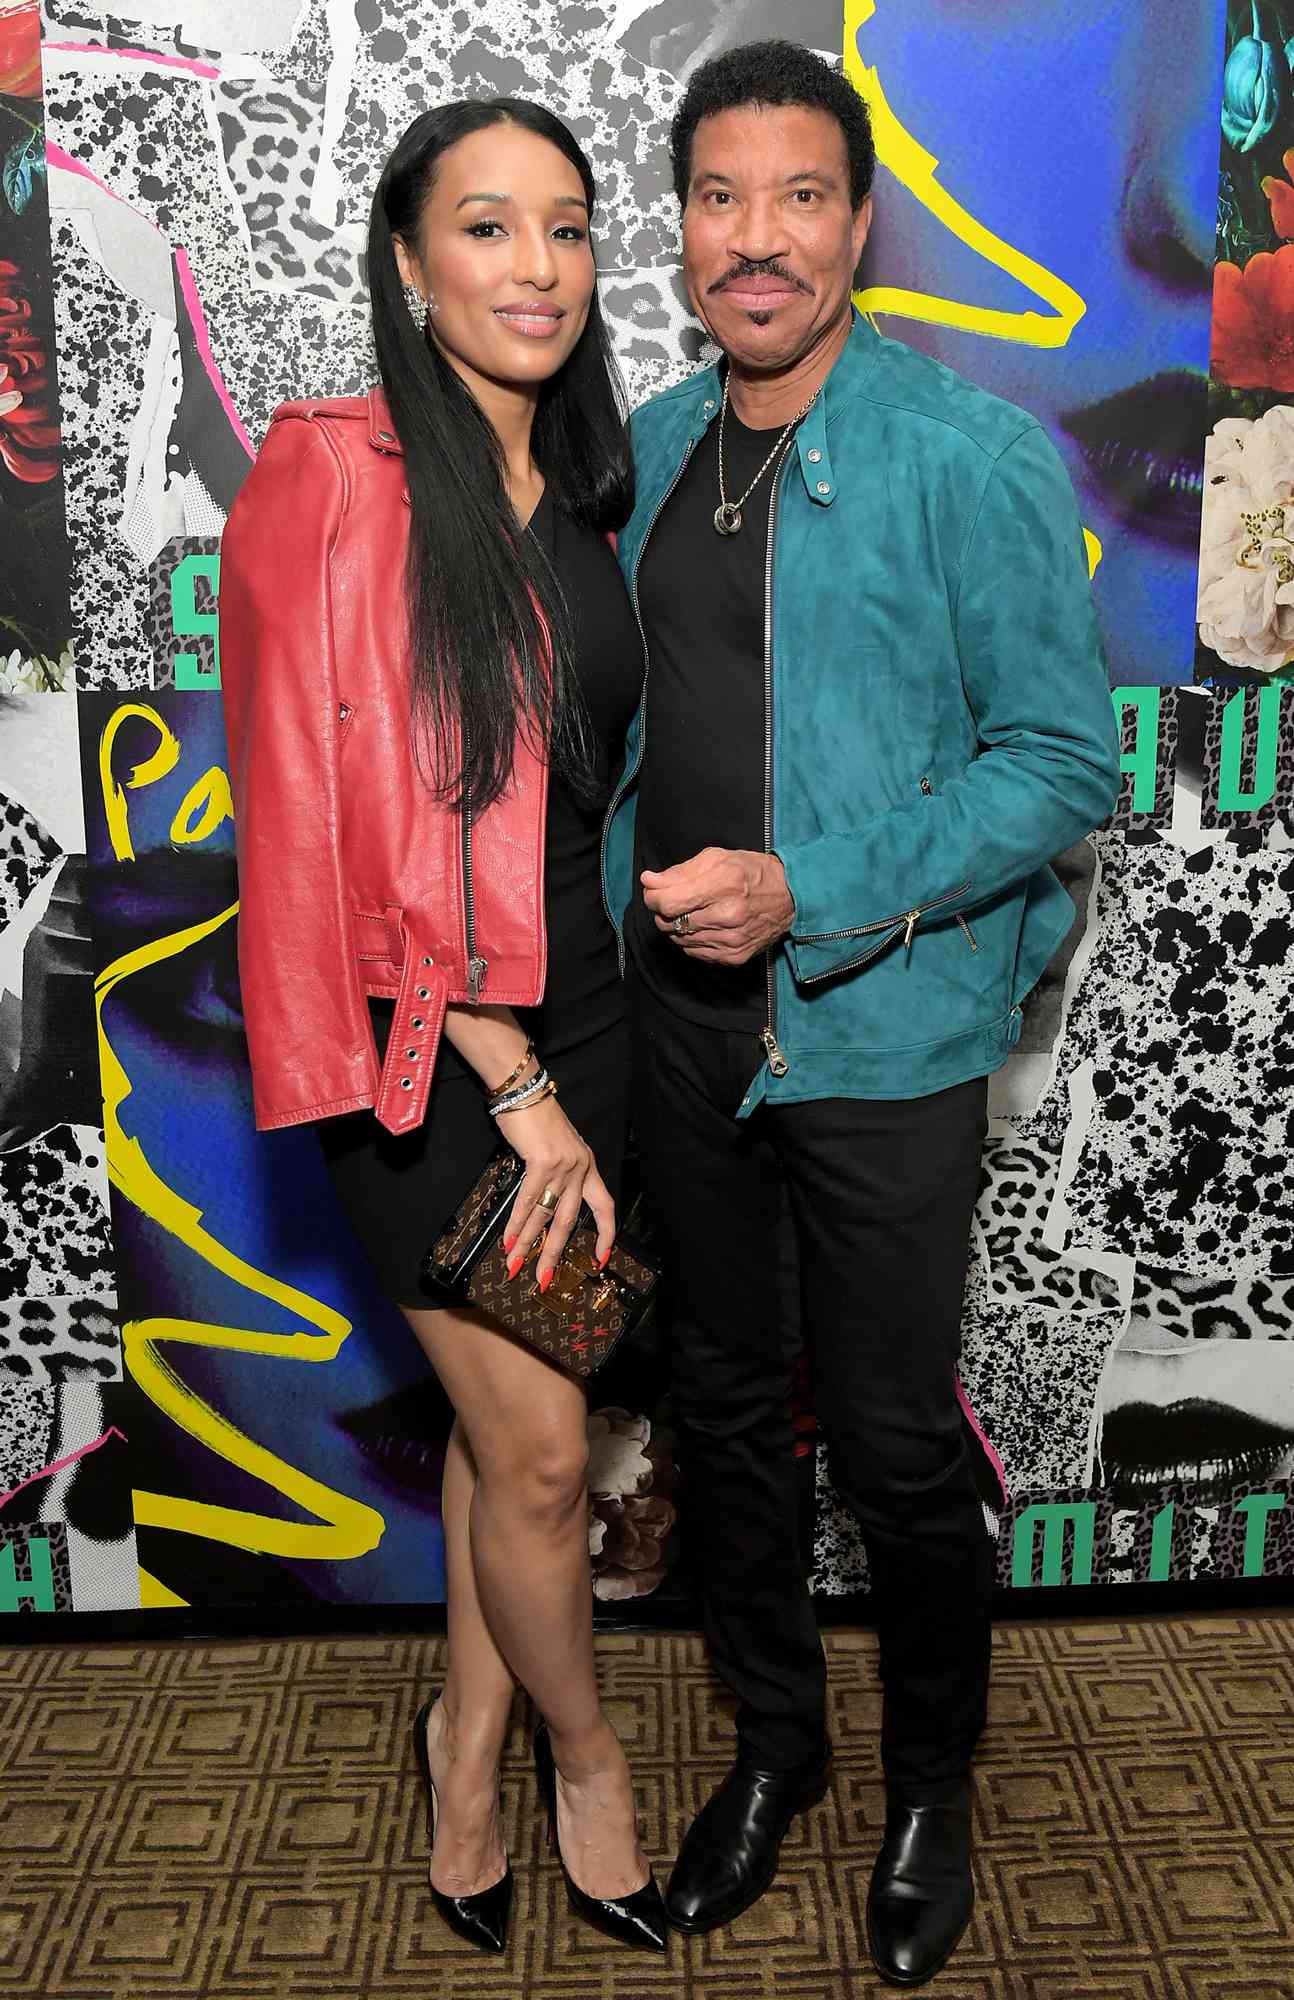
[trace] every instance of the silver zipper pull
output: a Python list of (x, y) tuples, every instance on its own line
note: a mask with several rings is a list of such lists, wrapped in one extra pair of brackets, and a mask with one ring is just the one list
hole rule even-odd
[(907, 915), (906, 926), (904, 938), (904, 947), (905, 951), (910, 948), (914, 931), (921, 912), (919, 908), (913, 908)]
[(780, 1078), (789, 1072), (789, 1064), (776, 1038), (773, 1028), (770, 1024), (761, 1032), (760, 1039), (765, 1049), (769, 1068), (772, 1075)]
[(468, 962), (468, 992), (470, 1002), (474, 1004), (479, 1002), (488, 969), (488, 961), (478, 956), (474, 956)]

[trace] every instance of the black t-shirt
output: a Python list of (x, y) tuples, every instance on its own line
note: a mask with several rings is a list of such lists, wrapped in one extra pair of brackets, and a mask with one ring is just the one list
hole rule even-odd
[[(766, 959), (762, 951), (739, 969), (694, 961), (659, 930), (642, 900), (639, 871), (674, 866), (708, 846), (761, 851), (765, 849), (765, 642), (767, 538), (770, 498), (783, 463), (782, 451), (742, 507), (742, 528), (732, 537), (718, 534), (712, 522), (719, 498), (717, 419), (702, 439), (650, 533), (638, 570), (638, 599), (649, 651), (643, 760), (638, 783), (633, 900), (625, 918), (627, 947), (645, 984), (672, 1011), (710, 1026), (758, 1033), (767, 1024)], [(729, 501), (740, 499), (772, 449), (781, 429), (747, 429), (729, 407), (724, 422), (724, 484)]]
[(572, 521), (546, 490), (529, 524), (555, 569), (573, 622), (573, 663), (591, 728), (599, 798), (586, 804), (560, 777), (550, 783), (546, 824), (545, 901), (548, 937), (547, 980), (541, 1007), (516, 1012), (544, 1056), (588, 1038), (620, 1018), (622, 1006), (618, 953), (602, 899), (600, 867), (601, 828), (613, 770), (640, 696), (643, 670), (642, 643), (613, 551), (603, 536)]

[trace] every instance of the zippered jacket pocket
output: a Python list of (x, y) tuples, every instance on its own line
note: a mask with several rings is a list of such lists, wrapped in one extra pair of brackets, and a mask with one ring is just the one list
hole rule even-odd
[(909, 949), (918, 924), (922, 918), (938, 910), (944, 904), (961, 899), (973, 885), (969, 878), (942, 894), (904, 911), (860, 925), (815, 933), (791, 932), (791, 940), (796, 946), (835, 943), (854, 937), (877, 936), (877, 942), (858, 956), (821, 973), (802, 977), (799, 983), (808, 986), (859, 968), (878, 955), (897, 937), (902, 936), (905, 950)]

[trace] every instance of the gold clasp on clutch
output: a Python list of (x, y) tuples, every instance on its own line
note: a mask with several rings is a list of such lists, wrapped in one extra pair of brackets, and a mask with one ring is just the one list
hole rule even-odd
[[(595, 1316), (604, 1312), (617, 1298), (617, 1288), (613, 1280), (601, 1272), (591, 1254), (585, 1250), (568, 1248), (563, 1253), (554, 1271), (552, 1282), (545, 1293), (535, 1289), (534, 1303), (557, 1318), (567, 1321), (577, 1303), (582, 1310)], [(598, 1280), (592, 1292), (587, 1294), (583, 1290), (586, 1279)]]

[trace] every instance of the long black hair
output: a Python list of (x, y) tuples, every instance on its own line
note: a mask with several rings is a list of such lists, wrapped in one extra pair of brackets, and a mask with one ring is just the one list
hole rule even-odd
[[(415, 742), (431, 750), (431, 779), (442, 798), (462, 811), (481, 811), (507, 789), (519, 730), (546, 746), (551, 765), (587, 795), (592, 778), (587, 728), (571, 665), (571, 625), (559, 585), (535, 538), (520, 532), (506, 491), (504, 459), (493, 427), (432, 336), (418, 327), (405, 304), (392, 237), (416, 246), (422, 210), (444, 152), (461, 138), (507, 120), (551, 142), (579, 172), (591, 214), (596, 191), (589, 162), (567, 127), (545, 109), (522, 99), (458, 101), (423, 113), (404, 133), (382, 171), (372, 205), (368, 236), (368, 275), (377, 361), (397, 435), (403, 448), (412, 517), (406, 580), (412, 645)], [(601, 532), (621, 528), (632, 509), (632, 474), (623, 390), (595, 290), (582, 334), (564, 366), (540, 387), (532, 434), (531, 453), (555, 499), (572, 518)]]

